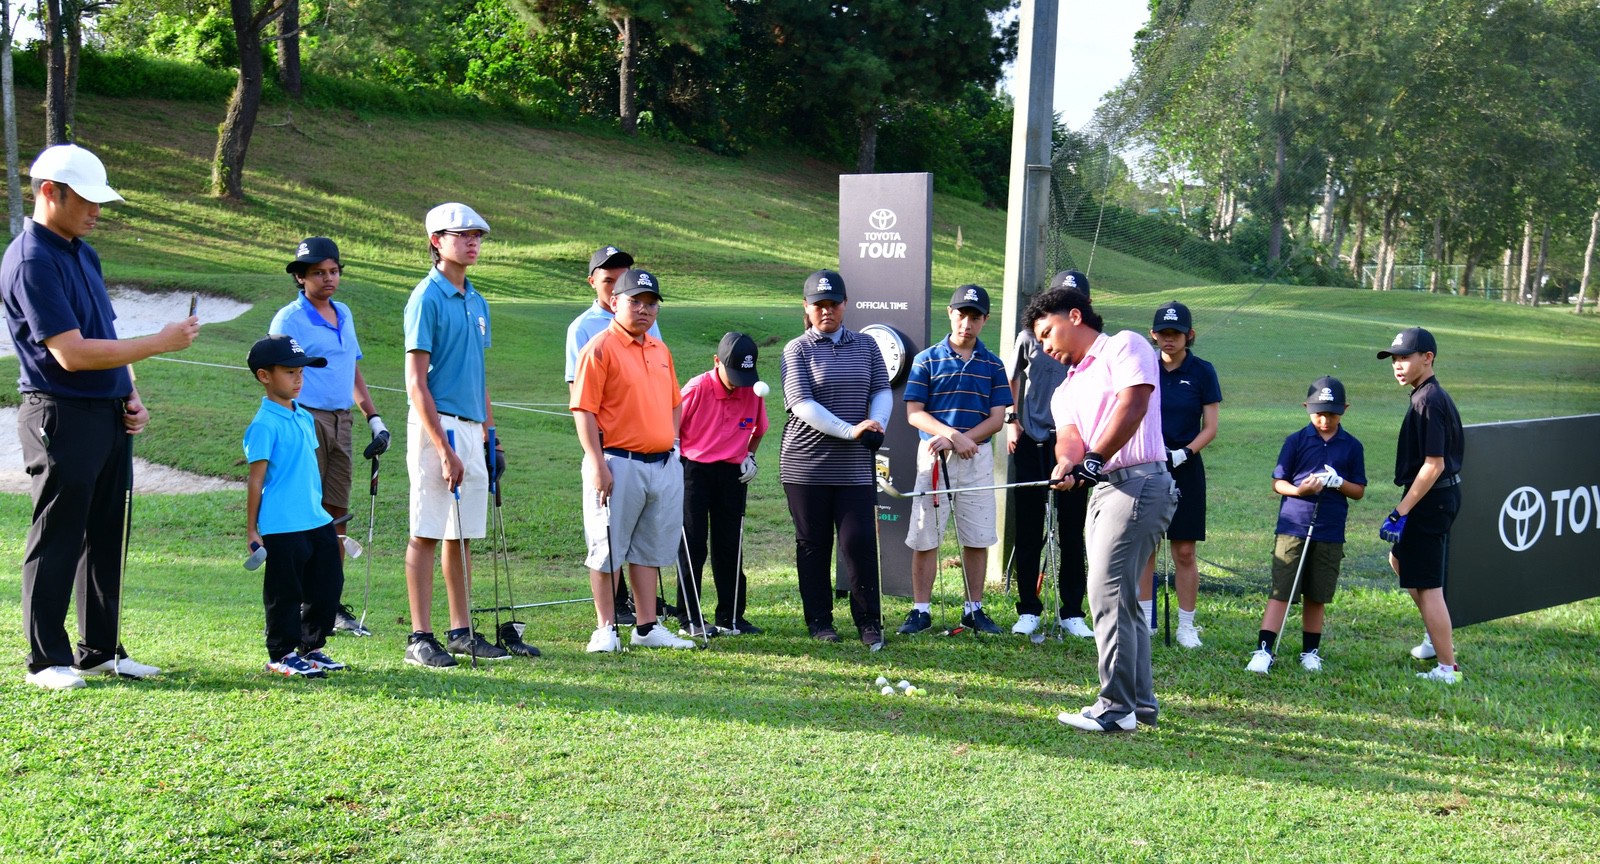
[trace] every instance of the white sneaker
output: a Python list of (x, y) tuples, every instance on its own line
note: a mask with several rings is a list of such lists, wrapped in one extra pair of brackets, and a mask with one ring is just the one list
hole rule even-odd
[(1300, 663), (1305, 670), (1313, 672), (1320, 672), (1322, 669), (1322, 660), (1317, 650), (1308, 652), (1304, 652), (1299, 655)]
[(344, 552), (347, 558), (354, 559), (361, 557), (364, 551), (362, 545), (352, 536), (346, 535), (342, 537), (342, 541)]
[(1257, 648), (1251, 655), (1246, 667), (1246, 671), (1264, 675), (1268, 673), (1274, 661), (1273, 655), (1268, 650)]
[(25, 677), (26, 682), (50, 690), (62, 690), (86, 687), (86, 682), (68, 666), (53, 666), (36, 672), (28, 672)]
[(1436, 666), (1427, 673), (1417, 673), (1417, 678), (1432, 681), (1436, 681), (1447, 684), (1456, 684), (1460, 677), (1459, 669), (1448, 668), (1441, 664)]
[(610, 653), (619, 651), (621, 647), (620, 639), (614, 626), (607, 625), (599, 627), (593, 631), (586, 649), (587, 653)]
[(1176, 640), (1180, 646), (1190, 649), (1200, 648), (1203, 644), (1199, 636), (1199, 627), (1192, 625), (1187, 625), (1180, 624), (1176, 632)]
[(1410, 655), (1414, 658), (1420, 660), (1434, 659), (1437, 655), (1436, 651), (1431, 640), (1431, 636), (1425, 632), (1422, 642), (1410, 649)]
[(81, 669), (73, 667), (74, 673), (80, 676), (103, 675), (119, 675), (126, 678), (142, 679), (154, 676), (162, 672), (159, 668), (124, 657), (115, 661), (115, 669), (112, 661), (108, 660), (92, 667)]
[(1060, 619), (1060, 626), (1070, 635), (1081, 638), (1094, 639), (1094, 632), (1087, 624), (1085, 619), (1080, 617)]
[(1082, 713), (1072, 713), (1063, 711), (1058, 714), (1058, 722), (1083, 731), (1103, 733), (1131, 732), (1136, 730), (1137, 722), (1135, 715), (1130, 713), (1115, 721), (1108, 720), (1103, 717), (1095, 718)]
[(1011, 629), (1011, 633), (1018, 635), (1030, 635), (1037, 631), (1040, 621), (1040, 616), (1032, 614), (1020, 614), (1016, 622)]
[(635, 629), (630, 639), (630, 645), (637, 647), (660, 647), (680, 649), (696, 648), (697, 644), (693, 641), (676, 636), (658, 622), (646, 635), (641, 636), (639, 630)]

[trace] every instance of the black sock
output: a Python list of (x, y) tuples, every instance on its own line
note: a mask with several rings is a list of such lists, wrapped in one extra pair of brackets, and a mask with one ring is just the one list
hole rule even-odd
[(1322, 635), (1320, 632), (1303, 632), (1303, 653), (1309, 653), (1319, 649)]
[(1265, 650), (1272, 654), (1278, 635), (1275, 631), (1261, 630), (1258, 635), (1258, 646), (1260, 650)]
[(455, 628), (447, 631), (447, 641), (453, 641), (459, 638), (468, 638), (470, 635), (470, 628)]
[(656, 625), (656, 622), (651, 622), (637, 625), (635, 629), (636, 635), (640, 637), (646, 636), (653, 630)]

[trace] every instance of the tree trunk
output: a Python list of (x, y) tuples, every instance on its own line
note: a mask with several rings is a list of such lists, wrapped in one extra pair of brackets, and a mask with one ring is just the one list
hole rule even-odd
[(1336, 179), (1334, 175), (1335, 162), (1333, 158), (1329, 157), (1325, 174), (1322, 213), (1316, 236), (1317, 241), (1325, 245), (1329, 243), (1334, 235), (1335, 212), (1339, 199)]
[(1471, 280), (1474, 274), (1480, 253), (1476, 246), (1470, 246), (1466, 259), (1458, 291), (1459, 296), (1467, 296), (1470, 290)]
[(299, 38), (299, 0), (286, 0), (283, 13), (278, 22), (278, 40), (277, 51), (279, 83), (290, 97), (299, 100), (303, 92)]
[(858, 118), (859, 137), (856, 170), (857, 174), (869, 174), (875, 172), (875, 155), (879, 129), (879, 112), (875, 109)]
[(1440, 288), (1444, 253), (1443, 251), (1444, 243), (1442, 224), (1442, 217), (1435, 217), (1433, 224), (1433, 237), (1430, 251), (1431, 259), (1428, 280), (1428, 293), (1438, 293)]
[(45, 20), (44, 36), (47, 47), (46, 71), (47, 75), (45, 113), (46, 117), (45, 140), (46, 147), (70, 142), (70, 131), (67, 125), (67, 109), (65, 89), (66, 64), (60, 0), (45, 0)]
[(1291, 129), (1287, 115), (1287, 72), (1293, 56), (1292, 39), (1280, 49), (1279, 84), (1274, 103), (1273, 122), (1275, 139), (1273, 179), (1268, 206), (1269, 233), (1267, 251), (1267, 263), (1269, 267), (1275, 266), (1281, 261), (1284, 235), (1284, 222), (1286, 206), (1286, 179), (1289, 139)]
[(622, 133), (632, 137), (637, 134), (638, 114), (636, 99), (636, 63), (639, 43), (637, 22), (632, 16), (612, 19), (612, 23), (618, 32), (620, 45), (619, 70), (619, 115)]
[(235, 201), (243, 202), (242, 175), (248, 148), (260, 105), (264, 72), (261, 54), (261, 30), (277, 12), (281, 12), (283, 0), (263, 0), (262, 9), (258, 12), (252, 9), (251, 0), (230, 0), (230, 9), (240, 60), (238, 79), (219, 133), (213, 164), (212, 194)]
[(1530, 266), (1532, 255), (1532, 224), (1530, 219), (1525, 221), (1518, 283), (1517, 300), (1518, 304), (1526, 304), (1529, 287), (1530, 271)]
[(1362, 204), (1356, 204), (1357, 219), (1351, 255), (1351, 274), (1360, 286), (1363, 278), (1363, 269), (1367, 228), (1367, 208)]
[(1338, 206), (1339, 214), (1334, 224), (1334, 229), (1330, 245), (1334, 257), (1333, 266), (1337, 267), (1340, 258), (1345, 237), (1348, 231), (1351, 205), (1351, 197), (1347, 195), (1342, 195)]
[(1551, 227), (1548, 218), (1543, 229), (1540, 241), (1537, 266), (1533, 276), (1530, 294), (1530, 305), (1536, 306), (1540, 305), (1540, 294), (1546, 275), (1547, 256)]
[(15, 236), (22, 231), (24, 214), (18, 166), (18, 146), (16, 120), (10, 5), (10, 0), (0, 0), (0, 99), (3, 112), (10, 235)]
[[(1579, 290), (1579, 298), (1574, 314), (1582, 314), (1584, 302), (1590, 282), (1593, 262), (1597, 243), (1597, 237), (1600, 237), (1600, 203), (1592, 217), (1590, 234), (1584, 257)], [(14, 156), (11, 162), (15, 162)], [(9, 93), (9, 83), (7, 92)]]
[(1400, 202), (1398, 182), (1392, 189), (1388, 199), (1380, 229), (1380, 243), (1376, 261), (1377, 267), (1373, 289), (1387, 291), (1392, 289), (1392, 277), (1397, 239)]
[(1508, 246), (1503, 255), (1502, 268), (1501, 298), (1502, 302), (1509, 302), (1512, 292), (1511, 278), (1514, 250)]

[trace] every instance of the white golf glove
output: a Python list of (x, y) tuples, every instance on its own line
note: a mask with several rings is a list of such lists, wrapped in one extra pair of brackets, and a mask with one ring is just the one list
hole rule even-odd
[(1174, 450), (1168, 449), (1169, 466), (1174, 469), (1182, 465), (1189, 457), (1191, 452), (1186, 448), (1181, 448)]
[(745, 458), (741, 466), (739, 480), (743, 484), (748, 484), (757, 476), (758, 470), (758, 466), (753, 453), (749, 453)]
[(1324, 479), (1324, 488), (1329, 489), (1339, 489), (1342, 485), (1344, 480), (1330, 465), (1324, 464), (1324, 470), (1317, 475)]

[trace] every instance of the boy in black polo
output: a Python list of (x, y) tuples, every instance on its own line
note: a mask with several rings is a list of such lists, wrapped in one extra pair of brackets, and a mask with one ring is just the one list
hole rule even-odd
[(1452, 684), (1460, 677), (1453, 648), (1451, 619), (1443, 591), (1447, 562), (1448, 532), (1460, 508), (1459, 474), (1463, 456), (1463, 428), (1456, 405), (1433, 374), (1437, 348), (1433, 334), (1421, 327), (1404, 330), (1376, 357), (1391, 360), (1394, 376), (1400, 384), (1412, 387), (1410, 404), (1400, 429), (1396, 455), (1395, 484), (1405, 489), (1402, 499), (1380, 528), (1380, 537), (1391, 544), (1390, 562), (1403, 588), (1407, 589), (1420, 611), (1428, 637), (1412, 654), (1420, 659), (1437, 656), (1439, 665), (1417, 677)]

